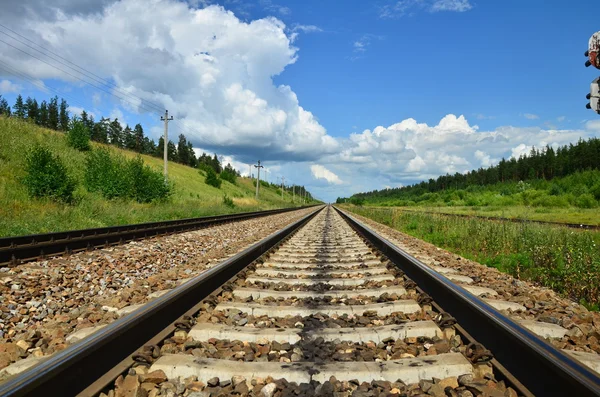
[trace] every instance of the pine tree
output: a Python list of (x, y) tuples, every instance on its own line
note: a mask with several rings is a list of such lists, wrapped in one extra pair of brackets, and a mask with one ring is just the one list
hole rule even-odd
[(133, 133), (135, 143), (134, 150), (139, 153), (146, 153), (146, 147), (144, 137), (144, 132), (142, 127), (139, 123), (135, 125)]
[(63, 131), (69, 131), (69, 121), (70, 121), (67, 101), (61, 98), (60, 108), (59, 119), (60, 129)]
[[(89, 122), (88, 113), (84, 110), (82, 110), (81, 115), (81, 120), (80, 120), (87, 129)], [(89, 129), (88, 130), (91, 134), (91, 129)]]
[(189, 161), (189, 156), (187, 142), (186, 137), (182, 134), (180, 134), (178, 143), (177, 148), (178, 160), (181, 164), (185, 164), (187, 165)]
[(39, 125), (45, 127), (49, 127), (49, 114), (48, 105), (46, 101), (45, 100), (40, 104), (39, 115)]
[(25, 118), (31, 120), (29, 113), (30, 108), (33, 106), (33, 100), (29, 95), (25, 101), (24, 106)]
[(59, 130), (59, 125), (60, 121), (59, 116), (58, 99), (56, 95), (55, 97), (51, 99), (49, 104), (48, 107), (48, 127), (55, 130)]
[(198, 163), (198, 162), (196, 158), (192, 143), (189, 140), (187, 144), (188, 158), (188, 162), (187, 164), (191, 167), (197, 167)]
[(109, 142), (113, 145), (119, 147), (123, 147), (123, 128), (116, 117), (110, 124), (108, 132)]
[(161, 158), (163, 157), (164, 145), (164, 138), (161, 136), (156, 147), (153, 155), (156, 157)]
[(7, 101), (0, 95), (0, 115), (3, 115), (7, 117), (10, 117), (11, 113), (11, 109)]
[(169, 140), (167, 148), (167, 155), (168, 161), (173, 161), (177, 162), (178, 160), (177, 148), (173, 142)]
[(39, 124), (40, 121), (39, 108), (36, 98), (30, 101), (30, 97), (27, 100), (27, 117), (32, 123)]
[(222, 169), (221, 164), (218, 158), (216, 153), (215, 153), (211, 161), (211, 165), (213, 169), (214, 169), (216, 173), (221, 173)]
[(156, 151), (156, 145), (154, 141), (149, 139), (148, 137), (144, 137), (143, 140), (142, 153), (152, 155), (154, 155)]
[(17, 118), (24, 119), (26, 114), (26, 110), (23, 101), (22, 96), (19, 94), (16, 99), (15, 105), (14, 105), (13, 109), (14, 109), (13, 113)]
[(108, 142), (109, 119), (102, 117), (100, 121), (94, 124), (91, 136), (94, 141), (107, 144)]
[(124, 147), (130, 150), (135, 150), (136, 148), (136, 143), (134, 134), (132, 129), (127, 125), (123, 132), (123, 141)]
[(91, 134), (93, 134), (93, 130), (95, 125), (95, 123), (93, 115), (89, 114), (91, 115), (88, 115), (88, 121), (84, 124), (86, 124), (86, 127)]

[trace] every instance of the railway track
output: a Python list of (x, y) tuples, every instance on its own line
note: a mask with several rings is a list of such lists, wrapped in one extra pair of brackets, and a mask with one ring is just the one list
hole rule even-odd
[(196, 230), (221, 224), (276, 214), (296, 210), (300, 208), (286, 208), (281, 209), (194, 218), (175, 220), (86, 229), (31, 235), (5, 237), (0, 239), (0, 266), (13, 266), (29, 261), (41, 259), (47, 256), (54, 255), (69, 254), (75, 252), (125, 243), (130, 241), (162, 235), (177, 233), (185, 231)]
[(528, 327), (493, 309), (503, 307), (504, 302), (478, 299), (479, 291), (442, 269), (433, 270), (402, 252), (349, 215), (326, 206), (175, 289), (112, 324), (96, 331), (89, 337), (0, 385), (0, 395), (96, 395), (101, 392), (109, 396), (226, 396), (231, 395), (270, 396), (320, 395), (325, 396), (429, 395), (434, 396), (600, 395), (600, 376), (573, 357), (552, 347), (529, 329), (544, 334), (544, 326)]

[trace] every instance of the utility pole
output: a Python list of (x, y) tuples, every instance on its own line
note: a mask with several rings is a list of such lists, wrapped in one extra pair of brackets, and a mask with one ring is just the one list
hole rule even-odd
[(258, 201), (259, 195), (260, 175), (260, 169), (263, 168), (264, 168), (261, 164), (260, 160), (258, 160), (258, 165), (255, 165), (253, 166), (257, 168), (257, 172), (256, 189), (256, 198)]
[(293, 186), (293, 196), (292, 201), (294, 204), (295, 200), (295, 183)]
[(282, 181), (281, 184), (282, 200), (284, 199), (284, 178), (282, 175), (281, 180)]
[(172, 115), (169, 119), (168, 112), (168, 110), (165, 110), (165, 117), (161, 116), (161, 120), (164, 121), (164, 143), (164, 176), (166, 182), (168, 175), (168, 122), (174, 119)]

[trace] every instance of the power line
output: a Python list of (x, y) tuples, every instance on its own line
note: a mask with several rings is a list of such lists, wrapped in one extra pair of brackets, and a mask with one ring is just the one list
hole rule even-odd
[[(37, 44), (31, 40), (0, 24), (4, 28), (12, 32), (30, 42), (49, 52), (82, 70), (83, 70), (103, 81), (95, 81), (110, 89), (109, 85), (115, 86), (115, 90), (109, 91), (103, 87), (92, 83), (57, 66), (1, 39), (1, 42), (19, 51), (64, 73), (69, 76), (119, 99), (129, 104), (134, 108), (138, 107), (147, 112), (159, 115), (158, 111), (151, 108), (151, 105), (162, 112), (162, 107), (159, 105), (123, 90), (113, 83), (100, 77), (84, 68), (79, 66), (63, 57)], [(76, 72), (85, 76), (85, 74), (53, 58), (39, 50), (32, 47), (27, 44), (0, 30), (0, 33), (4, 34), (16, 41), (67, 67)], [(175, 121), (181, 132), (191, 134), (190, 127), (183, 122), (179, 123)], [(139, 100), (139, 104), (130, 101), (122, 96), (118, 95), (114, 92), (117, 91), (132, 98)], [(202, 138), (208, 145), (220, 146), (210, 139)], [(145, 102), (149, 103), (150, 106), (146, 105)], [(194, 131), (200, 135), (199, 131)], [(92, 79), (88, 74), (88, 78)]]

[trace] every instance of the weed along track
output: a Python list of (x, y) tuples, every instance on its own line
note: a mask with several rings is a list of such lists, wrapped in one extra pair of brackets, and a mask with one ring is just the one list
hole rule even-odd
[(405, 254), (352, 217), (330, 206), (316, 211), (102, 329), (36, 367), (0, 385), (0, 393), (11, 395), (62, 390), (64, 396), (84, 391), (84, 395), (131, 396), (342, 396), (445, 396), (600, 395), (600, 377), (593, 369), (595, 357), (576, 356), (562, 352), (536, 335), (558, 331), (543, 324), (517, 322), (510, 312), (521, 309), (504, 300), (482, 300), (477, 295), (492, 294), (450, 270), (432, 269)]

